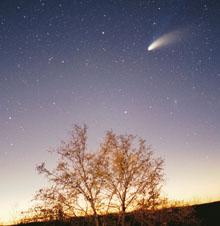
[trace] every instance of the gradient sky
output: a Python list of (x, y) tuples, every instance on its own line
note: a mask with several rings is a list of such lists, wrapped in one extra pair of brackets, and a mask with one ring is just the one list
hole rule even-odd
[[(44, 161), (50, 166), (55, 165), (55, 158), (46, 151), (51, 147), (56, 148), (62, 139), (66, 140), (72, 124), (86, 122), (89, 127), (89, 151), (95, 150), (107, 130), (112, 129), (118, 134), (127, 132), (141, 136), (155, 148), (155, 156), (163, 156), (165, 160), (166, 183), (163, 191), (172, 199), (191, 201), (207, 201), (220, 199), (220, 51), (220, 1), (213, 0), (82, 0), (0, 0), (0, 222), (12, 220), (17, 211), (27, 208), (36, 190), (46, 185), (46, 179), (35, 171), (36, 165)], [(148, 52), (149, 45), (156, 39), (171, 32), (178, 32), (178, 41)]]

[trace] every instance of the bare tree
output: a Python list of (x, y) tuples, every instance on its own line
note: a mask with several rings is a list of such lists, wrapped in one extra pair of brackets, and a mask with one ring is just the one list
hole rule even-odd
[[(102, 178), (103, 171), (102, 170), (102, 156), (97, 156), (98, 153), (86, 153), (87, 147), (87, 126), (85, 125), (82, 127), (78, 125), (74, 125), (73, 130), (71, 133), (71, 139), (67, 142), (62, 142), (62, 146), (55, 151), (60, 156), (57, 167), (51, 171), (46, 168), (44, 163), (37, 167), (38, 172), (46, 175), (50, 182), (54, 184), (53, 192), (49, 192), (48, 190), (41, 190), (36, 197), (38, 199), (40, 198), (48, 201), (62, 204), (63, 211), (71, 216), (85, 215), (88, 216), (93, 215), (96, 226), (99, 225), (98, 215), (102, 209), (103, 203), (103, 198), (102, 189), (104, 181)], [(62, 202), (58, 201), (62, 198)]]
[(111, 197), (110, 204), (111, 209), (115, 208), (120, 212), (121, 216), (120, 222), (122, 226), (125, 226), (125, 215), (126, 211), (135, 209), (141, 206), (142, 207), (155, 209), (159, 204), (160, 189), (163, 181), (163, 168), (164, 160), (161, 158), (153, 158), (153, 152), (151, 146), (147, 146), (144, 140), (131, 135), (124, 135), (116, 136), (112, 131), (108, 131), (104, 142), (101, 146), (101, 152), (106, 162), (105, 165), (107, 168), (105, 176), (107, 188)]
[(52, 170), (48, 170), (44, 163), (36, 167), (39, 174), (44, 174), (53, 185), (52, 188), (40, 189), (35, 197), (38, 202), (34, 210), (41, 219), (52, 220), (61, 220), (74, 216), (92, 216), (96, 226), (101, 225), (101, 215), (113, 212), (119, 213), (118, 224), (125, 226), (125, 213), (138, 208), (155, 209), (159, 204), (160, 191), (163, 180), (163, 168), (164, 160), (160, 158), (153, 158), (153, 152), (151, 147), (146, 145), (145, 140), (136, 137), (132, 135), (123, 135), (117, 136), (111, 131), (107, 132), (103, 143), (100, 144), (100, 148), (96, 152), (92, 153), (87, 152), (87, 127), (84, 123), (84, 126), (74, 125), (70, 135), (70, 139), (66, 142), (62, 142), (60, 148), (53, 150), (59, 156), (56, 168)]

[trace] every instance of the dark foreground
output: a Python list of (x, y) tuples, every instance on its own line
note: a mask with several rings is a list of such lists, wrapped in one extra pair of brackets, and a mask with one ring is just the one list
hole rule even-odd
[(200, 224), (203, 226), (220, 226), (220, 201), (216, 202), (215, 202), (204, 204), (196, 205), (194, 206), (195, 210), (195, 212), (196, 216), (200, 219), (202, 223)]
[[(160, 226), (162, 225), (171, 226), (189, 225), (193, 226), (197, 225), (208, 226), (220, 226), (220, 201), (216, 202), (209, 203), (196, 205), (193, 206), (194, 212), (192, 217), (196, 220), (188, 220), (184, 221), (180, 220), (178, 222), (177, 216), (175, 212), (183, 211), (184, 213), (186, 207), (180, 207), (173, 209), (175, 210), (163, 212), (164, 211), (158, 211), (157, 218), (163, 216), (167, 215), (165, 216), (170, 218), (165, 221), (169, 223), (162, 223), (161, 219), (159, 221), (140, 223), (141, 221), (134, 223), (134, 218), (137, 218), (137, 213), (130, 213), (126, 215), (126, 225), (133, 226), (146, 226), (151, 225)], [(80, 218), (75, 218), (68, 222), (55, 221), (51, 222), (38, 222), (22, 224), (22, 223), (17, 225), (22, 226), (42, 226), (46, 225), (51, 226), (60, 226), (58, 225), (67, 226), (94, 226), (93, 222), (89, 219), (84, 217), (78, 217)], [(118, 216), (113, 214), (105, 216), (105, 225), (108, 226), (120, 225), (117, 221)], [(170, 211), (172, 214), (170, 215)], [(103, 223), (103, 218), (102, 221)]]

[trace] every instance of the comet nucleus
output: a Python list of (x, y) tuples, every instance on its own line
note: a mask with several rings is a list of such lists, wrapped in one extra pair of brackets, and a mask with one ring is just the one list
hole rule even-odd
[(148, 48), (148, 51), (154, 50), (160, 48), (161, 48), (174, 43), (177, 41), (178, 41), (180, 32), (176, 31), (175, 31), (165, 34), (154, 41), (153, 42)]

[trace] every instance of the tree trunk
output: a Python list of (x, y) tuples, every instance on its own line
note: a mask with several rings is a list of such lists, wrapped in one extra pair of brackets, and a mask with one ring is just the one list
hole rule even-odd
[(95, 217), (95, 225), (98, 226), (99, 226), (99, 222), (98, 215), (96, 213), (94, 217)]
[(122, 212), (121, 226), (125, 226), (125, 213)]
[(125, 226), (125, 206), (123, 203), (122, 210), (122, 215), (121, 222), (121, 226)]
[(97, 214), (94, 202), (92, 202), (90, 201), (91, 206), (93, 211), (93, 216), (95, 221), (95, 225), (98, 226), (99, 226), (99, 223), (98, 214)]

